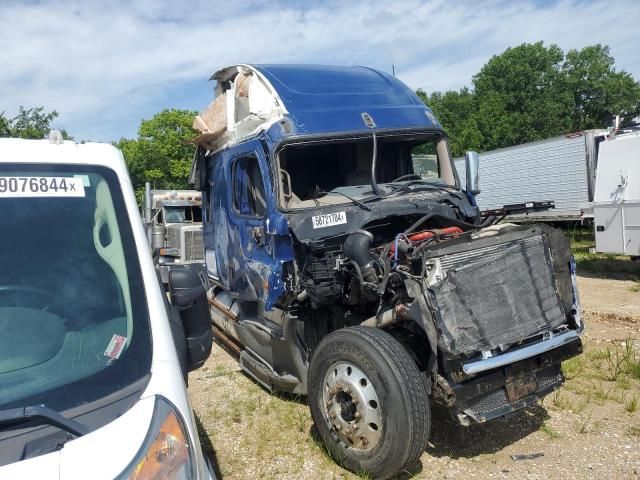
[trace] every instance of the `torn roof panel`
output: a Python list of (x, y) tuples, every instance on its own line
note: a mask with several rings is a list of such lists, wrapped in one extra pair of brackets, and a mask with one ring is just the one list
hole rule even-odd
[[(430, 110), (410, 88), (393, 76), (365, 67), (352, 67), (313, 65), (249, 65), (241, 64), (223, 68), (210, 77), (217, 81), (216, 97), (227, 96), (227, 123), (225, 132), (212, 139), (212, 129), (201, 129), (207, 141), (211, 141), (209, 148), (215, 150), (241, 141), (261, 131), (268, 131), (271, 138), (276, 142), (285, 138), (303, 135), (328, 135), (346, 132), (370, 131), (364, 122), (362, 114), (366, 112), (371, 116), (378, 129), (442, 129)], [(286, 129), (278, 124), (285, 119), (289, 121)]]

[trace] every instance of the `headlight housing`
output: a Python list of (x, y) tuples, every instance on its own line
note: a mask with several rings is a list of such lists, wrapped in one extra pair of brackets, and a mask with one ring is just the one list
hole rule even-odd
[(194, 458), (194, 449), (189, 440), (189, 436), (183, 420), (175, 407), (163, 397), (157, 395), (150, 428), (142, 446), (131, 463), (120, 476), (121, 480), (127, 479), (132, 480), (176, 480), (196, 478), (196, 464)]

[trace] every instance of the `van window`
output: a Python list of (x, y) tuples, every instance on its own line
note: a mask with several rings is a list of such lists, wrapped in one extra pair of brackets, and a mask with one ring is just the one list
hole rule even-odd
[(266, 197), (261, 173), (257, 158), (252, 156), (245, 156), (235, 160), (232, 167), (233, 205), (236, 212), (242, 215), (260, 218), (264, 217), (266, 213)]
[(3, 253), (3, 263), (0, 275), (0, 409), (43, 404), (58, 411), (64, 410), (114, 394), (149, 374), (152, 354), (147, 302), (133, 233), (116, 174), (108, 168), (93, 166), (3, 164), (0, 168), (0, 249)]

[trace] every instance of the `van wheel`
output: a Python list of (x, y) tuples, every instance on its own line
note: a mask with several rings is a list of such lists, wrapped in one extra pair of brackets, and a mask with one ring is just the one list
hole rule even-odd
[(407, 351), (388, 333), (376, 328), (357, 326), (334, 331), (321, 340), (313, 356), (309, 372), (309, 405), (316, 428), (327, 449), (340, 465), (358, 474), (365, 473), (374, 477), (385, 479), (396, 475), (416, 462), (426, 448), (430, 430), (430, 404), (420, 372)]

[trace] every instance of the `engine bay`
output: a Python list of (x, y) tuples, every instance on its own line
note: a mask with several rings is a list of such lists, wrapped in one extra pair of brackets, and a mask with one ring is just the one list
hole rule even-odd
[(436, 327), (437, 350), (459, 365), (465, 360), (499, 353), (545, 333), (579, 327), (580, 319), (575, 317), (576, 300), (571, 282), (569, 245), (561, 231), (545, 225), (521, 226), (510, 224), (494, 224), (496, 218), (487, 218), (478, 226), (428, 213), (393, 235), (378, 228), (375, 236), (367, 227), (344, 235), (296, 245), (299, 279), (298, 310), (311, 329), (321, 329), (311, 337), (320, 337), (335, 329), (359, 324), (383, 328), (403, 328), (421, 337), (421, 341), (428, 340), (430, 324)]

